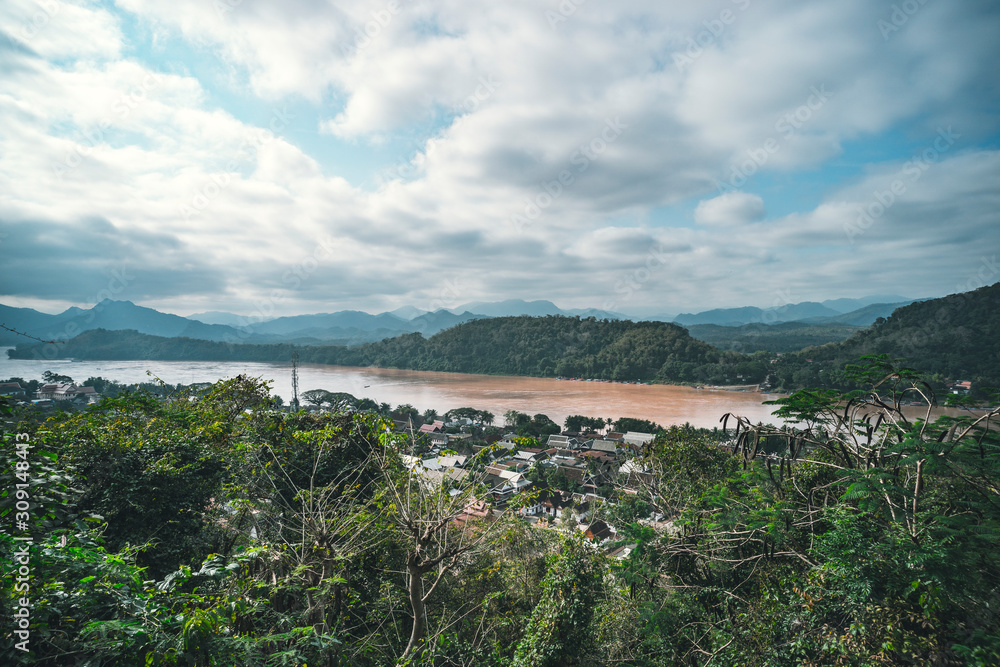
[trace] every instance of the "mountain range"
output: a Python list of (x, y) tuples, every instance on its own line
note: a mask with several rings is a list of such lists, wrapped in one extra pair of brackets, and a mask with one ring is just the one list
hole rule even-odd
[[(841, 341), (824, 341), (824, 333), (809, 323), (751, 324), (740, 326), (737, 340), (716, 325), (692, 325), (692, 329), (703, 328), (710, 343), (674, 323), (553, 316), (471, 316), (471, 320), (425, 338), (418, 331), (355, 346), (333, 344), (296, 346), (286, 342), (238, 345), (186, 338), (156, 336), (132, 330), (88, 330), (57, 348), (61, 358), (287, 362), (297, 351), (303, 363), (547, 377), (558, 376), (612, 380), (723, 384), (761, 384), (782, 392), (804, 387), (848, 387), (852, 381), (845, 368), (868, 355), (888, 355), (925, 374), (934, 391), (942, 395), (954, 382), (967, 381), (979, 397), (987, 396), (1000, 385), (1000, 287), (999, 283), (965, 293), (912, 303), (862, 329), (848, 324), (829, 324), (841, 328)], [(7, 356), (22, 359), (35, 358), (40, 344), (23, 340)], [(145, 309), (147, 318), (176, 318)], [(106, 305), (105, 312), (128, 308), (120, 303)], [(362, 324), (365, 318), (355, 312), (353, 324)], [(275, 331), (288, 325), (275, 320)], [(180, 323), (171, 319), (162, 319), (176, 328)], [(442, 311), (430, 315), (458, 316)]]
[[(281, 317), (262, 320), (220, 311), (203, 312), (184, 317), (137, 305), (129, 301), (104, 300), (90, 309), (72, 307), (58, 314), (47, 314), (31, 309), (0, 305), (0, 324), (42, 339), (66, 339), (94, 329), (132, 330), (149, 335), (244, 343), (344, 344), (355, 345), (417, 332), (429, 336), (474, 319), (516, 316), (574, 316), (613, 320), (628, 319), (674, 322), (683, 326), (708, 325), (735, 327), (753, 323), (776, 324), (787, 322), (804, 322), (815, 326), (836, 325), (868, 326), (880, 317), (887, 317), (897, 308), (915, 300), (893, 295), (792, 304), (770, 309), (751, 307), (709, 310), (700, 313), (631, 318), (623, 314), (595, 309), (562, 309), (547, 300), (523, 301), (473, 302), (431, 312), (408, 306), (375, 315), (355, 310)], [(15, 345), (24, 338), (7, 330), (0, 332), (0, 345)]]

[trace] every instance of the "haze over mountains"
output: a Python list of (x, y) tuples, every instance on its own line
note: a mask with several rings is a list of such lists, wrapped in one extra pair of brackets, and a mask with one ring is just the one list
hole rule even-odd
[[(271, 319), (249, 317), (220, 311), (198, 313), (185, 317), (161, 312), (126, 301), (105, 300), (88, 310), (75, 307), (54, 315), (28, 309), (0, 305), (0, 323), (43, 339), (64, 339), (92, 329), (133, 330), (149, 335), (251, 343), (287, 342), (301, 344), (337, 343), (358, 344), (415, 332), (428, 336), (473, 319), (522, 315), (539, 316), (554, 315), (675, 322), (692, 328), (692, 335), (698, 336), (699, 324), (734, 328), (756, 323), (770, 325), (788, 322), (802, 322), (818, 326), (833, 325), (868, 326), (880, 317), (888, 317), (896, 308), (916, 301), (896, 295), (791, 304), (769, 309), (745, 307), (639, 318), (597, 309), (562, 309), (547, 300), (523, 301), (473, 302), (431, 312), (408, 306), (375, 315), (360, 311), (348, 311), (279, 317)], [(24, 340), (11, 332), (1, 331), (0, 344), (13, 345)]]

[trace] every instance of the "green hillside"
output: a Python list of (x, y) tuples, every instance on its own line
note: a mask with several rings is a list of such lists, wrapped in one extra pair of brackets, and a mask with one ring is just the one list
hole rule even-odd
[[(911, 304), (842, 341), (809, 347), (795, 353), (777, 354), (806, 341), (849, 334), (850, 327), (793, 323), (778, 325), (749, 325), (732, 329), (695, 327), (696, 333), (719, 345), (754, 353), (723, 351), (674, 324), (557, 316), (492, 318), (467, 322), (425, 339), (419, 332), (357, 346), (326, 345), (299, 347), (287, 344), (231, 344), (183, 338), (162, 338), (131, 332), (97, 330), (83, 333), (54, 350), (61, 358), (124, 360), (129, 359), (287, 362), (297, 350), (303, 362), (420, 370), (549, 377), (561, 376), (626, 381), (714, 384), (754, 384), (766, 381), (772, 389), (791, 390), (811, 386), (847, 388), (842, 369), (865, 355), (887, 354), (928, 375), (936, 390), (943, 390), (947, 381), (971, 381), (980, 397), (988, 387), (1000, 387), (1000, 283), (971, 292)], [(16, 358), (50, 358), (54, 348), (20, 344), (10, 355)]]
[(1000, 388), (1000, 283), (973, 291), (915, 303), (898, 309), (887, 319), (879, 319), (872, 327), (858, 332), (845, 341), (804, 349), (797, 353), (782, 356), (776, 365), (775, 376), (779, 387), (796, 388), (807, 386), (848, 386), (840, 373), (845, 365), (864, 355), (885, 354), (905, 360), (906, 365), (929, 375), (929, 379), (938, 389), (943, 388), (945, 381), (972, 381), (974, 389), (981, 394), (987, 388)]
[(807, 347), (842, 341), (863, 327), (845, 324), (827, 323), (784, 322), (775, 324), (753, 323), (735, 327), (710, 324), (691, 325), (687, 327), (692, 337), (710, 344), (720, 349), (746, 353), (761, 351), (772, 353), (785, 353), (797, 351)]
[(414, 334), (354, 348), (313, 348), (302, 352), (304, 360), (322, 363), (342, 363), (456, 372), (516, 375), (581, 377), (620, 380), (695, 382), (735, 382), (739, 374), (748, 382), (760, 380), (767, 369), (763, 359), (751, 360), (741, 355), (721, 352), (708, 344), (694, 339), (680, 326), (660, 322), (634, 322), (551, 316), (539, 318), (523, 316), (474, 321), (450, 329), (425, 340)]
[[(616, 321), (562, 316), (532, 317), (523, 316), (471, 321), (425, 339), (418, 332), (355, 347), (336, 346), (236, 345), (182, 338), (162, 338), (129, 332), (99, 330), (85, 333), (58, 347), (58, 355), (65, 358), (122, 360), (127, 359), (250, 361), (288, 361), (295, 349), (304, 363), (313, 363), (489, 374), (584, 377), (610, 380), (712, 383), (754, 383), (762, 380), (768, 369), (766, 354), (753, 357), (721, 351), (688, 335), (684, 328), (669, 323)], [(17, 358), (34, 358), (39, 346), (20, 344), (11, 354)]]

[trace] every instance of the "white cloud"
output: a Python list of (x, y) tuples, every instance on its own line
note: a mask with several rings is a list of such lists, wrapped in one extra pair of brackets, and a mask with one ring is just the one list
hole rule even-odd
[[(704, 307), (770, 302), (789, 282), (802, 300), (858, 288), (873, 265), (921, 296), (932, 293), (998, 229), (995, 154), (982, 148), (995, 133), (996, 11), (930, 3), (886, 41), (876, 26), (884, 9), (859, 0), (836, 3), (658, 2), (586, 3), (552, 27), (543, 7), (529, 0), (481, 5), (450, 0), (434, 3), (376, 0), (335, 3), (322, 0), (265, 1), (117, 0), (117, 10), (53, 0), (51, 17), (30, 41), (18, 40), (17, 31), (37, 5), (18, 0), (2, 8), (19, 46), (0, 53), (5, 72), (0, 93), (0, 219), (10, 225), (84, 225), (101, 218), (122, 234), (162, 234), (178, 244), (161, 258), (137, 240), (135, 262), (209, 272), (224, 285), (214, 305), (192, 292), (193, 309), (257, 303), (278, 291), (284, 312), (397, 304), (435, 295), (443, 272), (465, 277), (463, 300), (532, 296), (571, 306), (598, 306), (632, 270), (652, 271), (628, 303)], [(909, 156), (895, 145), (951, 125), (963, 136), (882, 215), (851, 238), (844, 228), (890, 184)], [(406, 178), (390, 175), (366, 190), (335, 166), (408, 133), (427, 139)], [(151, 60), (178, 39), (204, 67), (179, 68), (142, 60), (122, 26), (155, 22)], [(821, 169), (863, 140), (873, 146), (864, 159), (878, 160), (850, 185), (796, 178), (810, 169)], [(261, 136), (269, 121), (246, 122), (243, 108), (225, 108), (228, 97), (251, 100), (261, 107), (309, 109), (273, 137)], [(183, 300), (185, 295), (146, 285), (134, 298)], [(773, 186), (786, 178), (788, 191), (809, 184), (808, 206)], [(72, 283), (57, 292), (37, 290), (35, 299), (72, 300)], [(955, 256), (934, 258), (930, 270), (912, 268), (933, 247)], [(788, 210), (781, 199), (795, 200), (796, 212), (766, 220), (763, 200), (769, 209)], [(511, 223), (531, 205), (540, 210), (523, 229)], [(699, 200), (690, 230), (679, 207)], [(315, 260), (327, 238), (338, 251)], [(737, 189), (717, 197), (719, 182)], [(294, 272), (316, 260), (305, 277)], [(102, 262), (98, 252), (80, 265)]]
[(714, 198), (700, 201), (694, 213), (694, 220), (699, 224), (710, 226), (734, 226), (759, 221), (764, 217), (765, 210), (762, 198), (756, 194), (741, 192), (729, 192)]

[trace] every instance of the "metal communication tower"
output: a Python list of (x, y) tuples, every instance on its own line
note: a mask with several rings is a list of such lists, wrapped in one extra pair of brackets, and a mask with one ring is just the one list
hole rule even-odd
[(298, 384), (297, 365), (299, 357), (298, 352), (293, 352), (292, 359), (292, 381), (293, 397), (291, 402), (292, 408), (296, 410), (299, 408), (298, 391)]

